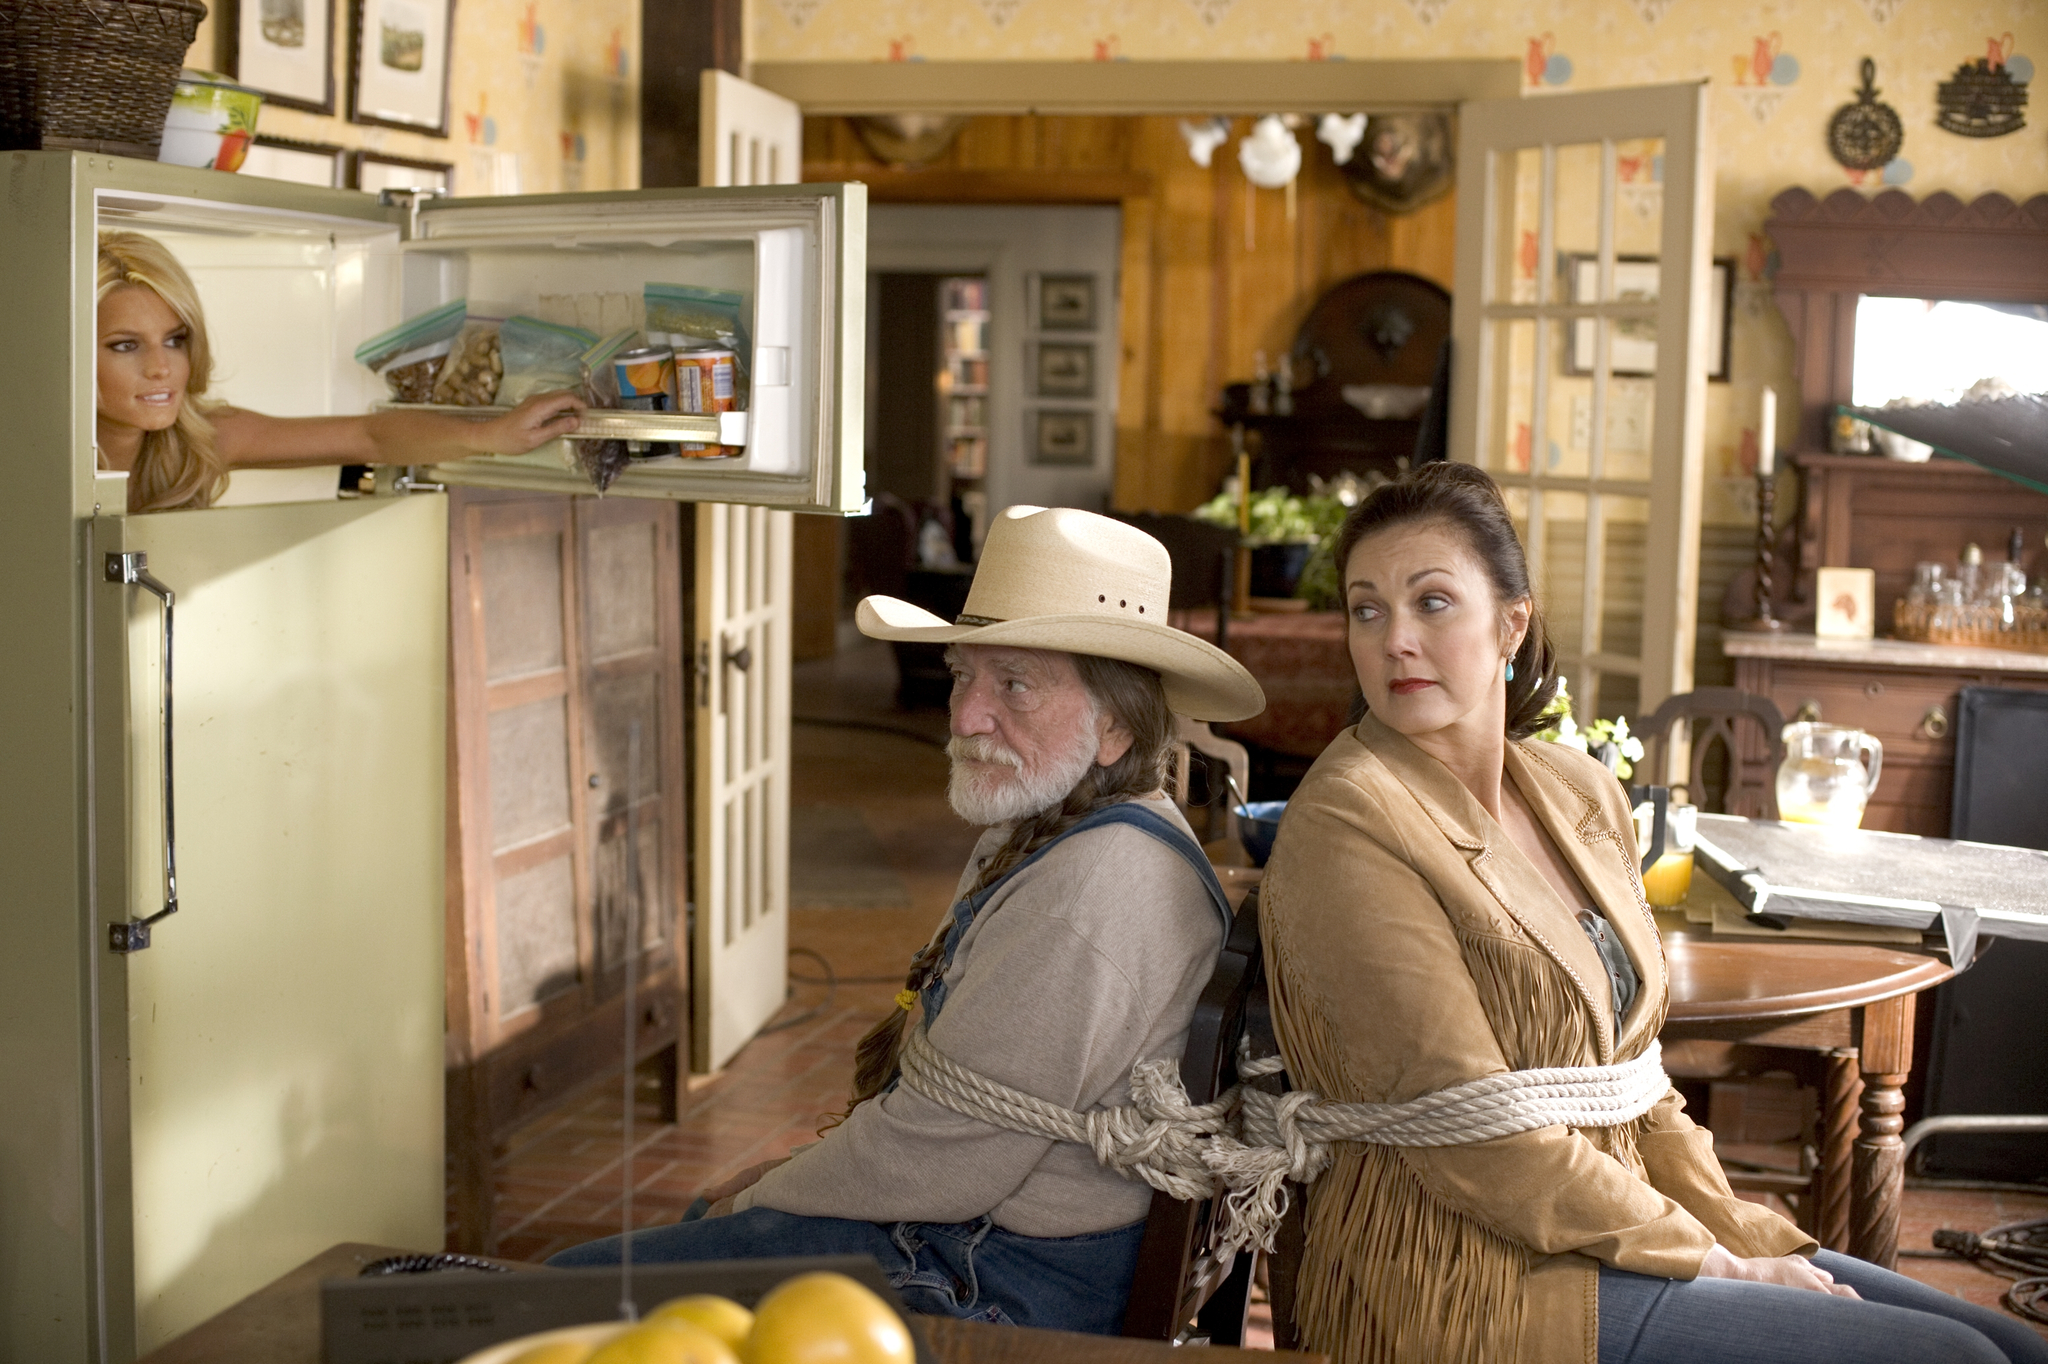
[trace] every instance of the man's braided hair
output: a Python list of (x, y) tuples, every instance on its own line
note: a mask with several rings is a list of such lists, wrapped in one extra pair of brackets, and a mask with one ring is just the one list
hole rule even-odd
[[(1079, 678), (1100, 712), (1133, 740), (1124, 754), (1109, 766), (1093, 765), (1059, 803), (1018, 822), (1003, 843), (988, 858), (966, 893), (973, 894), (987, 887), (1090, 814), (1113, 804), (1171, 788), (1175, 723), (1159, 673), (1136, 664), (1085, 654), (1072, 654)], [(909, 1005), (900, 1003), (857, 1044), (853, 1094), (848, 1109), (827, 1125), (835, 1125), (862, 1103), (880, 1093), (895, 1076)], [(942, 955), (944, 934), (940, 933), (914, 958), (899, 1001), (921, 990)]]

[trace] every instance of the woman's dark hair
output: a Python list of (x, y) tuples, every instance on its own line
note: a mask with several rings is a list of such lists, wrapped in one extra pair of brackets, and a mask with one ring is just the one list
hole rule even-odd
[(1397, 525), (1444, 524), (1459, 533), (1487, 571), (1498, 602), (1504, 605), (1527, 597), (1532, 603), (1528, 629), (1513, 659), (1514, 677), (1507, 685), (1504, 722), (1508, 738), (1523, 739), (1547, 727), (1542, 715), (1558, 691), (1555, 655), (1530, 584), (1526, 555), (1496, 482), (1474, 465), (1433, 461), (1372, 492), (1347, 515), (1335, 542), (1335, 558), (1341, 589), (1350, 554), (1365, 537)]
[[(1176, 727), (1160, 675), (1151, 669), (1125, 661), (1078, 653), (1072, 655), (1080, 680), (1098, 709), (1133, 740), (1124, 754), (1110, 765), (1092, 765), (1061, 802), (1017, 823), (1003, 844), (987, 859), (967, 893), (980, 892), (1096, 809), (1171, 787)], [(865, 1034), (856, 1048), (854, 1086), (849, 1108), (827, 1125), (835, 1125), (862, 1103), (880, 1093), (894, 1077), (909, 1009), (899, 1005)], [(943, 947), (943, 935), (928, 943), (913, 961), (904, 986), (907, 993), (920, 991), (929, 972), (937, 968)]]

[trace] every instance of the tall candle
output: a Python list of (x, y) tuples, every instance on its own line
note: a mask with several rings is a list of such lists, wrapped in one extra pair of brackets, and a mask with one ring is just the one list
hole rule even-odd
[(1775, 465), (1776, 417), (1777, 398), (1774, 389), (1766, 386), (1762, 391), (1758, 436), (1758, 450), (1756, 472), (1759, 477), (1768, 477), (1774, 474)]

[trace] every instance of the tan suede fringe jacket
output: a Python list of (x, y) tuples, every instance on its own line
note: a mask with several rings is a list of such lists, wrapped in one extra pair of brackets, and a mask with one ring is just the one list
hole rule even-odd
[[(1629, 951), (1642, 983), (1616, 1039), (1607, 975), (1569, 905), (1446, 767), (1370, 716), (1328, 746), (1290, 802), (1263, 884), (1261, 916), (1278, 1038), (1293, 1084), (1341, 1101), (1398, 1102), (1508, 1069), (1615, 1064), (1638, 1056), (1657, 1035), (1667, 1009), (1668, 969), (1644, 898), (1625, 791), (1595, 759), (1538, 740), (1508, 743), (1505, 771)], [(1739, 1257), (1811, 1252), (1815, 1243), (1785, 1219), (1731, 1194), (1706, 1133), (1688, 1120), (1675, 1090), (1640, 1120), (1616, 1129), (1547, 1128), (1478, 1144), (1421, 1149), (1346, 1143), (1310, 1192), (1298, 1314), (1305, 1344), (1343, 1364), (1596, 1363), (1598, 1338), (1597, 1265), (1688, 1280), (1717, 1241)]]

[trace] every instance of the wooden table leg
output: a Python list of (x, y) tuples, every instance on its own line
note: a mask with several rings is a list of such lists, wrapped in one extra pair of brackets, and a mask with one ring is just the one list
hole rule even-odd
[(1853, 1048), (1837, 1048), (1824, 1053), (1825, 1087), (1822, 1102), (1822, 1128), (1816, 1185), (1817, 1211), (1813, 1221), (1813, 1233), (1823, 1248), (1844, 1253), (1849, 1252), (1853, 1151), (1863, 1087), (1858, 1070), (1858, 1051)]
[(1854, 1142), (1850, 1254), (1888, 1269), (1895, 1267), (1903, 1173), (1903, 1096), (1901, 1090), (1911, 1069), (1915, 996), (1909, 993), (1866, 1006), (1862, 1011), (1859, 1063), (1862, 1083), (1860, 1134)]

